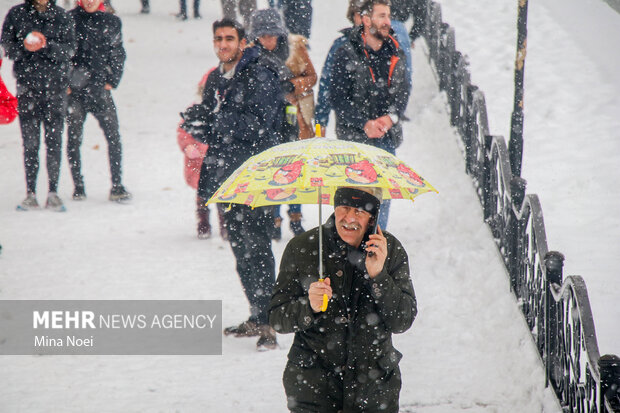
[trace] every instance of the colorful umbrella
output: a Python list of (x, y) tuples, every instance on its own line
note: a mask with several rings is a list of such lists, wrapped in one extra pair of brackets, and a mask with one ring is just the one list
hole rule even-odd
[[(383, 199), (412, 199), (421, 194), (431, 191), (437, 192), (435, 188), (397, 157), (384, 150), (372, 146), (354, 142), (327, 138), (313, 138), (278, 145), (249, 158), (224, 182), (207, 203), (236, 203), (254, 207), (284, 204), (319, 204), (319, 225), (322, 226), (321, 204), (333, 204), (334, 191), (343, 186), (370, 187), (381, 188)], [(319, 278), (323, 280), (322, 239), (322, 228), (319, 232)]]

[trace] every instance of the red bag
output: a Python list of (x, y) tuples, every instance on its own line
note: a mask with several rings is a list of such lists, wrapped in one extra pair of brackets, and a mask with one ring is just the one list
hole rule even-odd
[[(0, 78), (0, 124), (6, 124), (10, 123), (14, 120), (18, 113), (17, 108), (17, 98), (12, 94), (8, 90), (1, 77)], [(0, 67), (3, 61), (0, 58)]]

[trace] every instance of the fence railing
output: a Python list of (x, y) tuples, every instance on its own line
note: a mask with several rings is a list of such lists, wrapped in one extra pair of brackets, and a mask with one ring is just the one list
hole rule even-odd
[(545, 367), (546, 385), (551, 387), (565, 412), (597, 412), (620, 413), (620, 359), (615, 355), (599, 356), (596, 333), (585, 282), (581, 276), (570, 276), (563, 279), (563, 257), (561, 253), (548, 250), (542, 210), (538, 196), (526, 193), (526, 180), (512, 175), (505, 138), (489, 134), (486, 105), (483, 92), (471, 82), (466, 57), (455, 48), (455, 29), (442, 21), (441, 5), (431, 0), (423, 0), (424, 9), (421, 32), (429, 48), (429, 58), (437, 72), (440, 89), (447, 93), (451, 122), (464, 142), (466, 171), (472, 178), (482, 206), (485, 220), (489, 226), (509, 274), (511, 288), (517, 298), (526, 321)]

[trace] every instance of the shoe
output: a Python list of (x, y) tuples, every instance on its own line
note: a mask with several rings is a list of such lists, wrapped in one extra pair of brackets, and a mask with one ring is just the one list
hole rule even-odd
[(39, 205), (36, 198), (36, 194), (33, 192), (29, 192), (28, 194), (27, 192), (27, 196), (22, 202), (22, 203), (17, 206), (17, 210), (24, 211), (32, 210), (34, 209), (38, 209)]
[(301, 224), (302, 217), (302, 213), (300, 212), (289, 212), (290, 223), (290, 227), (294, 235), (296, 236), (304, 233), (305, 231)]
[(271, 237), (272, 239), (277, 241), (281, 240), (282, 236), (281, 228), (282, 218), (280, 217), (275, 217), (274, 220), (274, 225), (272, 231)]
[(259, 338), (256, 345), (258, 351), (262, 351), (273, 350), (277, 348), (277, 343), (276, 334), (275, 330), (268, 325), (261, 325), (259, 328), (260, 333), (259, 334)]
[(209, 209), (204, 209), (202, 210), (198, 210), (197, 213), (198, 220), (197, 237), (200, 239), (207, 239), (211, 237), (211, 227), (209, 221)]
[(127, 191), (126, 190), (123, 185), (114, 185), (110, 191), (109, 200), (121, 203), (130, 201), (132, 198), (132, 194)]
[(86, 200), (86, 196), (84, 186), (82, 185), (76, 185), (74, 189), (74, 191), (72, 197), (73, 200), (78, 201)]
[(188, 14), (180, 13), (175, 16), (178, 20), (180, 20), (184, 21), (188, 19), (187, 15)]
[(202, 16), (197, 12), (195, 13), (194, 14), (194, 19), (202, 19)]
[(236, 337), (248, 337), (257, 336), (260, 334), (259, 327), (256, 322), (248, 320), (243, 322), (237, 326), (228, 327), (224, 329), (224, 335), (233, 335)]
[(64, 206), (63, 202), (55, 192), (50, 192), (47, 199), (45, 208), (48, 209), (58, 212), (65, 212), (66, 210), (65, 206)]
[(145, 6), (141, 9), (140, 13), (143, 14), (149, 14), (150, 12), (150, 6)]

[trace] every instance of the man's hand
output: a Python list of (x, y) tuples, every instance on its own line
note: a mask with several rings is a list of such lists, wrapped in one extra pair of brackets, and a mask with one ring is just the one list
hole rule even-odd
[(323, 296), (325, 293), (328, 297), (328, 299), (332, 299), (332, 290), (330, 285), (331, 283), (330, 278), (325, 278), (322, 282), (318, 281), (311, 284), (308, 293), (310, 303), (312, 310), (316, 313), (320, 312), (323, 302)]
[(35, 52), (46, 46), (46, 37), (41, 33), (36, 31), (32, 31), (34, 32), (29, 33), (24, 40), (24, 45), (25, 49), (31, 52)]
[(364, 131), (368, 137), (372, 139), (376, 138), (380, 138), (384, 136), (393, 125), (391, 118), (387, 115), (382, 116), (382, 117), (372, 120), (367, 121), (364, 127)]
[(377, 225), (377, 234), (370, 234), (368, 243), (366, 241), (366, 252), (373, 252), (373, 254), (367, 254), (365, 262), (366, 268), (369, 276), (372, 278), (376, 277), (382, 270), (384, 266), (387, 255), (387, 241), (382, 232), (380, 227)]
[(106, 83), (104, 86), (104, 89), (107, 91), (109, 91), (113, 89), (113, 86), (109, 84)]

